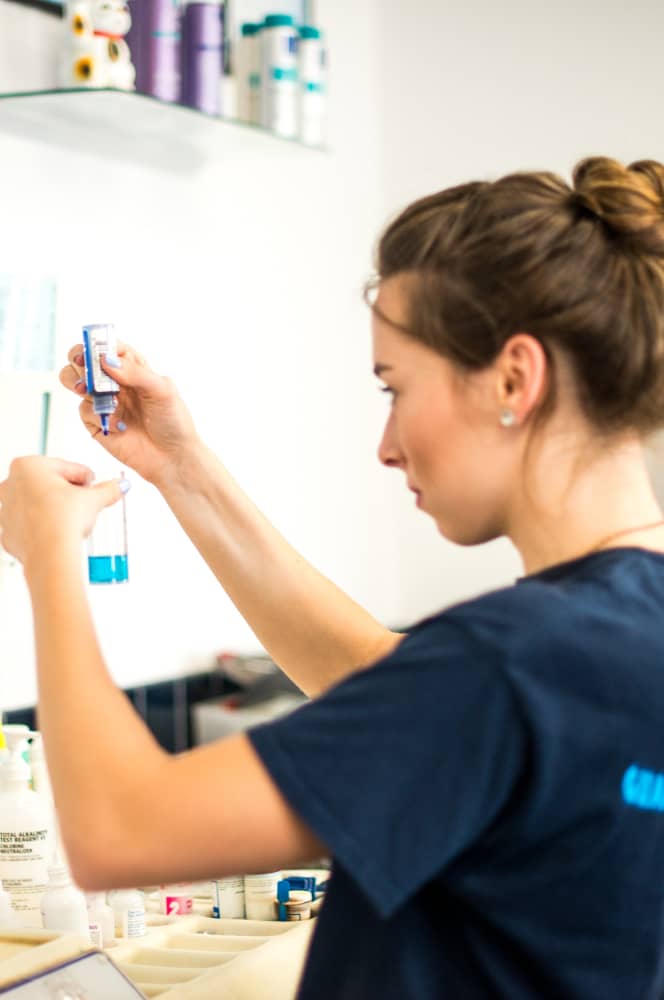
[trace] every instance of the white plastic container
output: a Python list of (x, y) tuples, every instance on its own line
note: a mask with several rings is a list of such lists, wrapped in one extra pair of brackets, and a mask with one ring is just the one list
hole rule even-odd
[(237, 92), (237, 116), (240, 120), (255, 124), (261, 124), (261, 78), (262, 74), (261, 55), (261, 34), (262, 24), (251, 22), (242, 24), (236, 47), (235, 69)]
[(291, 15), (273, 14), (267, 16), (259, 36), (261, 40), (261, 67), (262, 100), (261, 121), (265, 127), (286, 138), (295, 138), (297, 134), (298, 33)]
[(43, 740), (41, 733), (37, 731), (31, 731), (30, 735), (29, 758), (30, 762), (31, 780), (33, 790), (43, 795), (52, 803), (53, 801), (53, 796), (44, 749)]
[(282, 879), (282, 873), (280, 871), (271, 873), (244, 875), (245, 903), (246, 918), (252, 920), (276, 920), (278, 915), (275, 901), (277, 893), (277, 883)]
[(116, 937), (127, 938), (141, 937), (146, 934), (144, 895), (138, 890), (126, 889), (128, 890), (116, 890), (109, 893), (107, 900), (114, 913)]
[(298, 65), (298, 137), (304, 144), (319, 147), (323, 145), (325, 138), (326, 103), (325, 82), (325, 54), (320, 29), (309, 25), (302, 25), (299, 30)]
[(84, 894), (74, 884), (68, 869), (64, 863), (57, 859), (48, 868), (49, 883), (41, 899), (41, 911), (44, 929), (75, 933), (91, 941), (86, 900)]
[(245, 917), (245, 890), (244, 885), (245, 881), (243, 876), (233, 876), (210, 882), (212, 898), (212, 915), (216, 918), (229, 918), (240, 919)]
[(161, 903), (162, 913), (167, 916), (182, 915), (188, 915), (192, 913), (193, 909), (193, 888), (192, 883), (175, 883), (177, 884), (165, 885), (160, 886)]
[(86, 898), (88, 918), (88, 923), (92, 944), (98, 947), (108, 947), (114, 943), (115, 937), (115, 919), (113, 910), (106, 901), (105, 892), (86, 893)]
[(51, 807), (47, 799), (29, 787), (30, 769), (20, 754), (29, 732), (28, 726), (8, 725), (2, 727), (9, 752), (0, 756), (0, 880), (9, 895), (20, 926), (42, 927), (40, 903), (48, 881), (48, 860), (52, 854), (54, 843)]

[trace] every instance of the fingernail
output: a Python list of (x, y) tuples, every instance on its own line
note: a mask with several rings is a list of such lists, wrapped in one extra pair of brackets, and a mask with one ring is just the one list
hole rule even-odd
[(119, 482), (119, 486), (120, 490), (124, 495), (128, 492), (131, 487), (131, 483), (127, 478), (123, 476)]
[(74, 384), (74, 389), (77, 389), (85, 385), (85, 380), (81, 378), (77, 380)]
[(127, 430), (127, 424), (122, 421), (118, 421), (116, 426), (119, 431), (123, 432)]
[(113, 355), (105, 354), (104, 359), (105, 363), (110, 367), (115, 368), (120, 368), (122, 363), (120, 359)]

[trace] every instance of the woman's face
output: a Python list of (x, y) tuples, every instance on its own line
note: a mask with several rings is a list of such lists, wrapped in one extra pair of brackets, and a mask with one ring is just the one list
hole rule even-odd
[[(473, 374), (462, 374), (447, 360), (423, 344), (402, 333), (373, 313), (373, 342), (374, 370), (391, 397), (391, 407), (378, 452), (381, 462), (404, 472), (407, 486), (415, 493), (417, 506), (434, 519), (440, 532), (451, 541), (465, 545), (478, 544), (504, 533), (510, 489), (516, 475), (514, 448), (508, 445), (505, 432), (499, 421), (498, 376), (493, 366)], [(405, 326), (407, 322), (403, 285), (397, 277), (381, 284), (375, 304), (383, 315)]]

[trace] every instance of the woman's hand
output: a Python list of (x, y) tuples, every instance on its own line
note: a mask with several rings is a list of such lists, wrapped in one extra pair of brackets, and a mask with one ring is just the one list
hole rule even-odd
[[(120, 367), (116, 368), (102, 360), (102, 367), (121, 387), (117, 397), (117, 407), (110, 420), (110, 431), (107, 437), (103, 435), (98, 416), (94, 414), (91, 400), (88, 396), (80, 405), (81, 419), (91, 435), (122, 464), (132, 468), (148, 481), (157, 485), (184, 456), (187, 448), (199, 440), (191, 417), (171, 380), (152, 371), (143, 357), (126, 344), (118, 343)], [(68, 355), (69, 363), (60, 373), (60, 380), (64, 386), (79, 395), (85, 395), (83, 348), (80, 344), (72, 348)]]
[(0, 542), (3, 548), (26, 566), (30, 561), (41, 561), (53, 548), (60, 554), (70, 551), (80, 557), (80, 541), (92, 530), (98, 512), (121, 498), (120, 479), (92, 485), (93, 473), (89, 468), (79, 464), (41, 456), (17, 458), (11, 463), (9, 478), (0, 483)]

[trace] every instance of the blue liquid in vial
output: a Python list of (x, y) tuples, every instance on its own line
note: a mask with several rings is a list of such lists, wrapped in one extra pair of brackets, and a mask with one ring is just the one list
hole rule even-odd
[(88, 556), (88, 572), (89, 582), (102, 584), (126, 582), (128, 578), (128, 557), (123, 555)]

